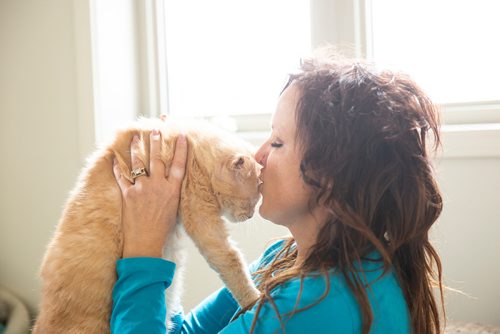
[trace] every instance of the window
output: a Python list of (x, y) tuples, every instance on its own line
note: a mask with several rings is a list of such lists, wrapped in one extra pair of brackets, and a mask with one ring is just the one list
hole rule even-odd
[(447, 0), (421, 0), (417, 1), (399, 0), (376, 0), (367, 2), (369, 23), (367, 28), (371, 33), (371, 46), (368, 50), (375, 62), (385, 67), (396, 68), (410, 74), (433, 99), (437, 103), (455, 103), (500, 100), (500, 85), (498, 84), (500, 76), (500, 43), (498, 43), (500, 2), (493, 0), (461, 1)]
[(310, 52), (310, 38), (309, 1), (270, 0), (252, 0), (242, 1), (220, 0), (186, 0), (182, 1), (164, 1), (164, 11), (168, 97), (168, 110), (171, 114), (186, 116), (204, 116), (258, 114), (271, 113), (274, 109), (281, 89), (287, 78), (286, 74), (296, 70), (299, 65), (299, 58)]
[[(82, 123), (81, 138), (82, 160), (94, 148), (94, 140), (101, 142), (120, 124), (134, 120), (138, 115), (155, 116), (165, 112), (191, 117), (231, 116), (223, 119), (223, 126), (236, 131), (256, 143), (261, 143), (287, 74), (297, 69), (299, 58), (310, 53), (310, 49), (326, 42), (353, 50), (352, 56), (366, 55), (383, 67), (398, 68), (410, 74), (443, 108), (443, 124), (495, 124), (497, 130), (473, 128), (481, 137), (484, 131), (495, 132), (498, 139), (500, 123), (500, 91), (498, 83), (500, 76), (500, 44), (496, 35), (500, 30), (500, 22), (494, 15), (500, 11), (500, 2), (493, 0), (461, 1), (445, 0), (292, 0), (208, 0), (146, 0), (138, 2), (75, 0), (75, 39), (77, 52), (79, 119)], [(489, 147), (497, 157), (498, 141), (474, 141), (474, 146)], [(461, 143), (472, 132), (457, 128)]]

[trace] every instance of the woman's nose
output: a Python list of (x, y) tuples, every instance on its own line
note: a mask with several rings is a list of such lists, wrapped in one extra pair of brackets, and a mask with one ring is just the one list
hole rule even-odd
[(264, 167), (267, 159), (266, 147), (264, 143), (257, 151), (254, 156), (255, 160), (261, 165)]

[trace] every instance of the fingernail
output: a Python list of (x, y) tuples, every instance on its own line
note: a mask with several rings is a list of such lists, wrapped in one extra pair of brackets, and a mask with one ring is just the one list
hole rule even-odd
[(136, 142), (140, 141), (139, 140), (139, 136), (138, 135), (134, 135), (133, 137), (133, 141)]
[(186, 138), (184, 134), (179, 134), (178, 139), (180, 143), (184, 143), (186, 142)]
[(113, 166), (117, 165), (117, 160), (115, 156), (113, 159)]
[(151, 133), (152, 133), (152, 139), (157, 140), (160, 138), (160, 133), (158, 129), (153, 129)]

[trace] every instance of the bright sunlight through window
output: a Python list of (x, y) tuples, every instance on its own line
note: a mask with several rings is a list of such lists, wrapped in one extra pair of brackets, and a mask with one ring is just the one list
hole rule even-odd
[(500, 100), (500, 44), (499, 40), (500, 28), (500, 1), (492, 0), (459, 1), (455, 0), (373, 0), (367, 2), (372, 10), (372, 33), (373, 40), (372, 51), (374, 61), (384, 67), (396, 68), (410, 74), (437, 103), (451, 103), (493, 100)]
[(168, 80), (168, 99), (169, 111), (174, 114), (186, 116), (204, 116), (270, 113), (274, 110), (280, 91), (284, 84), (288, 73), (295, 71), (299, 65), (299, 58), (310, 53), (309, 1), (301, 0), (249, 0), (243, 1), (221, 0), (184, 0), (182, 1), (165, 1), (166, 49)]

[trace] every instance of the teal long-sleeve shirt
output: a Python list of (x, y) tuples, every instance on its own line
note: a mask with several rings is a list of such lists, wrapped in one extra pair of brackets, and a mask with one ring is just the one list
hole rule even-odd
[[(275, 288), (271, 294), (282, 318), (280, 322), (272, 305), (268, 302), (264, 303), (259, 314), (254, 333), (360, 333), (362, 322), (360, 308), (341, 274), (332, 269), (329, 275), (329, 283), (330, 289), (326, 297), (319, 303), (290, 317), (285, 316), (289, 311), (315, 303), (323, 294), (328, 285), (324, 276), (311, 274), (302, 281), (302, 292), (298, 300), (301, 283), (299, 279), (293, 279)], [(113, 307), (111, 321), (111, 332), (120, 334), (133, 333), (167, 333), (166, 322), (166, 308), (164, 292), (171, 284), (175, 270), (175, 264), (159, 258), (125, 258), (117, 261), (117, 269), (118, 279), (113, 290)], [(393, 271), (389, 271), (384, 275), (381, 261), (363, 261), (358, 268), (362, 271), (369, 286), (367, 292), (374, 316), (370, 333), (410, 333), (410, 319), (408, 307), (397, 279)], [(227, 288), (222, 288), (212, 294), (185, 316), (181, 310), (172, 317), (174, 327), (169, 333), (212, 333), (233, 334), (248, 333), (256, 312), (256, 306), (234, 319), (234, 315), (241, 309)], [(250, 266), (251, 273), (269, 264), (274, 258), (283, 245), (284, 241), (279, 241), (270, 246), (259, 259)], [(369, 258), (376, 259), (378, 253), (371, 253)]]

